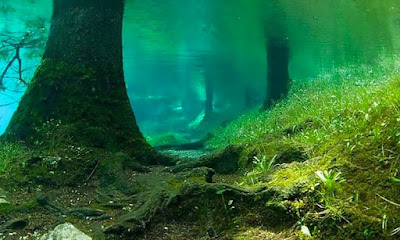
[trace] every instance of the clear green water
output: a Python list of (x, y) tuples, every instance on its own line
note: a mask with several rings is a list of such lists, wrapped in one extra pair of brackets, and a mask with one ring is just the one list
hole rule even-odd
[[(163, 134), (171, 131), (180, 132), (190, 135), (190, 129), (202, 115), (205, 98), (205, 78), (214, 83), (214, 103), (216, 111), (220, 112), (219, 121), (229, 120), (248, 110), (243, 89), (247, 89), (253, 100), (253, 107), (262, 103), (265, 95), (266, 81), (266, 37), (288, 39), (291, 54), (290, 67), (290, 77), (297, 81), (306, 80), (336, 67), (357, 63), (371, 63), (381, 55), (396, 53), (400, 48), (400, 4), (396, 0), (328, 1), (300, 0), (145, 0), (137, 1), (128, 0), (125, 12), (124, 25), (124, 66), (128, 92), (140, 127), (145, 134), (151, 136)], [(47, 0), (2, 0), (0, 8), (0, 31), (20, 36), (16, 33), (31, 31), (47, 36), (52, 9), (51, 1)], [(0, 94), (0, 105), (8, 105), (0, 107), (0, 132), (4, 130), (24, 89), (11, 80), (6, 82), (18, 93), (3, 90)], [(34, 56), (23, 56), (23, 62), (28, 69), (24, 74), (26, 79), (30, 79), (40, 59), (41, 48)], [(5, 55), (1, 57), (0, 69), (4, 69), (11, 56)]]
[(97, 0), (0, 0), (0, 239), (37, 239), (61, 222), (69, 222), (95, 239), (165, 239), (176, 240), (221, 239), (249, 240), (284, 239), (398, 239), (400, 232), (399, 202), (400, 162), (400, 0), (125, 0)]

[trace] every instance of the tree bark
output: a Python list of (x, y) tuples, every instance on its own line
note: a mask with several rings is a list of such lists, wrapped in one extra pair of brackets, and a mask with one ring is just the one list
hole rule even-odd
[(138, 127), (128, 98), (124, 79), (122, 53), (122, 28), (124, 5), (124, 0), (53, 0), (54, 7), (50, 33), (43, 59), (18, 107), (4, 135), (6, 139), (21, 140), (31, 143), (35, 140), (37, 133), (48, 121), (57, 120), (63, 127), (64, 134), (68, 134), (76, 143), (86, 146), (102, 148), (113, 151), (121, 151), (133, 156), (140, 156), (140, 162), (150, 163), (151, 159), (146, 159), (147, 152), (153, 151), (146, 142)]
[(267, 43), (267, 55), (268, 53), (267, 62), (267, 90), (266, 97), (263, 108), (266, 110), (272, 107), (276, 103), (280, 100), (287, 95), (289, 88), (290, 81), (289, 72), (289, 47), (284, 43), (277, 41), (269, 40)]

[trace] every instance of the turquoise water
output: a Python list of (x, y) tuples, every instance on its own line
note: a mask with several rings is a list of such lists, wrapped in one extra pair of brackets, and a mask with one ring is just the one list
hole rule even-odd
[(399, 202), (400, 164), (400, 0), (72, 0), (0, 0), (0, 239), (81, 240), (127, 239), (176, 240), (220, 239), (244, 240), (292, 239), (397, 239), (400, 232)]
[[(227, 121), (248, 110), (243, 89), (247, 89), (252, 99), (251, 108), (263, 102), (266, 86), (266, 60), (265, 37), (287, 39), (291, 51), (290, 75), (293, 80), (302, 81), (334, 68), (352, 63), (371, 63), (379, 56), (396, 52), (400, 47), (400, 10), (397, 1), (335, 1), (287, 0), (283, 1), (261, 0), (200, 0), (173, 0), (169, 1), (157, 0), (142, 0), (140, 1), (127, 1), (124, 22), (124, 67), (128, 93), (140, 127), (147, 136), (159, 135), (172, 131), (190, 133), (191, 128), (201, 116), (205, 99), (205, 78), (214, 83), (216, 112), (222, 112), (219, 121)], [(0, 29), (11, 33), (33, 31), (47, 37), (52, 9), (50, 0), (27, 1), (2, 1), (0, 16)], [(0, 92), (0, 132), (4, 131), (11, 116), (25, 88), (15, 86), (15, 82), (7, 81), (13, 89)], [(42, 49), (32, 56), (23, 56), (23, 62), (28, 70), (24, 72), (25, 78), (29, 80), (39, 62)], [(2, 70), (10, 60), (10, 56), (3, 56), (0, 63)]]

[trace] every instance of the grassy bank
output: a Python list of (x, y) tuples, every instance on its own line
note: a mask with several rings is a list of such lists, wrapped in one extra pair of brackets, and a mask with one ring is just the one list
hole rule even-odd
[(262, 113), (255, 111), (244, 116), (222, 129), (216, 131), (212, 140), (208, 142), (208, 147), (220, 149), (230, 145), (239, 145), (244, 147), (245, 157), (241, 161), (241, 165), (245, 170), (241, 185), (265, 185), (286, 193), (298, 192), (295, 197), (285, 202), (297, 212), (299, 218), (298, 229), (302, 228), (305, 233), (308, 229), (313, 237), (324, 239), (395, 239), (399, 237), (400, 217), (400, 188), (399, 180), (400, 136), (400, 62), (394, 58), (380, 61), (373, 66), (351, 66), (340, 69), (307, 82), (294, 82), (289, 96), (268, 112)]

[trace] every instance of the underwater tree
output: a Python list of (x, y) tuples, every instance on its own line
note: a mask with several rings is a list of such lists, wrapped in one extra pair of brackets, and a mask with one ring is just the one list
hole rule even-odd
[(95, 147), (113, 151), (120, 151), (135, 157), (139, 161), (143, 163), (154, 163), (153, 151), (142, 135), (138, 127), (127, 95), (124, 77), (122, 55), (122, 27), (124, 8), (124, 0), (53, 0), (53, 12), (50, 33), (42, 60), (3, 137), (14, 140), (21, 140), (32, 144), (39, 136), (41, 127), (48, 121), (56, 120), (62, 124), (59, 130), (73, 139), (74, 143), (90, 147)]
[(203, 108), (204, 106), (204, 115), (203, 122), (209, 121), (214, 113), (214, 103), (215, 97), (214, 99), (215, 91), (215, 82), (214, 82), (216, 79), (214, 75), (216, 70), (215, 67), (218, 63), (214, 62), (212, 56), (207, 55), (209, 56), (203, 55), (205, 56), (200, 56), (198, 60), (198, 66), (202, 69), (203, 75), (202, 79), (204, 87), (204, 97), (205, 95), (204, 103)]
[(214, 91), (212, 79), (210, 79), (207, 75), (204, 80), (205, 82), (205, 93), (206, 97), (205, 102), (205, 118), (209, 118), (213, 114), (214, 108)]
[(290, 56), (289, 39), (290, 33), (286, 16), (287, 14), (283, 2), (277, 1), (272, 1), (270, 9), (269, 18), (265, 19), (264, 28), (264, 33), (267, 55), (267, 87), (266, 96), (263, 107), (264, 111), (270, 108), (277, 102), (287, 95), (289, 88), (290, 81), (289, 72), (289, 60)]
[(271, 107), (278, 101), (282, 99), (287, 93), (289, 89), (290, 78), (289, 75), (289, 48), (284, 41), (280, 41), (273, 39), (268, 39), (267, 42), (267, 81), (267, 89), (266, 98), (263, 107), (265, 110)]

